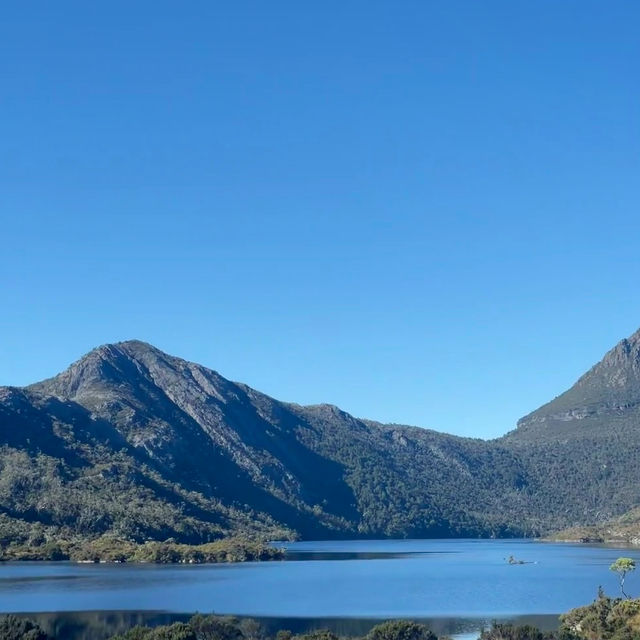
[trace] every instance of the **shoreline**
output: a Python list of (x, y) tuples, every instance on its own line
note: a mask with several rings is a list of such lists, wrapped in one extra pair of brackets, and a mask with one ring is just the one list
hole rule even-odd
[[(242, 621), (255, 621), (269, 634), (276, 636), (278, 630), (286, 629), (298, 634), (325, 628), (341, 637), (362, 637), (375, 626), (386, 620), (410, 620), (427, 626), (440, 637), (454, 637), (472, 634), (479, 636), (482, 629), (490, 627), (493, 622), (518, 625), (532, 625), (544, 631), (556, 631), (560, 624), (560, 613), (540, 614), (520, 614), (496, 616), (489, 615), (475, 616), (407, 616), (402, 618), (345, 616), (261, 616), (203, 613), (217, 617)], [(58, 629), (62, 627), (70, 630), (65, 636), (66, 640), (81, 640), (93, 626), (102, 632), (92, 631), (92, 640), (107, 640), (114, 631), (139, 625), (164, 625), (187, 621), (199, 612), (171, 612), (164, 610), (94, 610), (90, 611), (45, 612), (2, 612), (0, 616), (11, 615), (32, 620), (45, 628)]]
[[(199, 545), (152, 541), (139, 543), (110, 539), (101, 539), (83, 542), (51, 542), (41, 546), (29, 546), (19, 545), (6, 547), (0, 551), (0, 564), (13, 563), (66, 563), (76, 565), (102, 565), (125, 564), (130, 566), (141, 565), (199, 565), (292, 560), (365, 559), (388, 559), (430, 553), (422, 550), (367, 551), (349, 550), (310, 550), (292, 549), (287, 546), (293, 541), (271, 541), (255, 540), (233, 537)], [(355, 540), (362, 543), (463, 541), (470, 542), (484, 542), (489, 540), (530, 544), (558, 544), (602, 548), (639, 550), (640, 543), (617, 539), (540, 537), (536, 538), (388, 538)], [(296, 541), (308, 544), (331, 542), (353, 542), (353, 539), (314, 540)]]
[(40, 546), (18, 545), (3, 548), (0, 562), (67, 562), (75, 564), (186, 564), (190, 565), (282, 560), (285, 554), (284, 550), (265, 541), (236, 537), (232, 537), (198, 545), (182, 544), (174, 541), (137, 543), (123, 540), (106, 538), (84, 541), (71, 541), (49, 542)]

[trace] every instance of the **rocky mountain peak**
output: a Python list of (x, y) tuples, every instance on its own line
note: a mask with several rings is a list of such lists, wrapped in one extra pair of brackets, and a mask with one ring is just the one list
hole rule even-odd
[(598, 363), (577, 380), (573, 386), (550, 402), (518, 421), (518, 428), (506, 437), (526, 440), (550, 437), (566, 438), (573, 435), (590, 434), (604, 434), (636, 428), (640, 425), (640, 329), (633, 334), (617, 343)]
[(623, 386), (629, 379), (629, 374), (636, 378), (640, 378), (640, 329), (628, 338), (623, 339), (612, 349), (605, 355), (603, 359), (592, 371), (603, 371), (608, 370), (608, 378), (612, 386)]
[(198, 384), (198, 380), (207, 380), (207, 393), (217, 394), (211, 383), (225, 380), (217, 374), (201, 366), (169, 355), (149, 344), (139, 340), (129, 340), (100, 346), (91, 351), (69, 366), (66, 370), (54, 377), (30, 386), (29, 390), (81, 402), (87, 396), (102, 395), (108, 390), (121, 392), (126, 388), (136, 396), (142, 386), (180, 386)]

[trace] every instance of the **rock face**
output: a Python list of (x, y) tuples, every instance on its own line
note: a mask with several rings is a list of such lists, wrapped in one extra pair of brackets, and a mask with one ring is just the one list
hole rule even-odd
[(520, 420), (516, 431), (509, 435), (520, 441), (538, 439), (551, 440), (581, 437), (592, 437), (599, 433), (636, 435), (640, 427), (640, 330), (628, 338), (621, 341), (605, 355), (603, 359), (579, 379), (570, 389)]
[(567, 526), (591, 523), (618, 515), (640, 503), (640, 432), (636, 411), (640, 398), (640, 337), (636, 334), (617, 346), (570, 390), (522, 420), (515, 431), (496, 441), (466, 439), (418, 428), (360, 420), (331, 405), (303, 406), (280, 402), (245, 385), (231, 382), (212, 370), (166, 354), (146, 343), (131, 341), (98, 347), (57, 376), (23, 389), (0, 387), (0, 543), (12, 537), (32, 538), (64, 530), (65, 535), (94, 536), (106, 533), (136, 540), (173, 538), (187, 542), (203, 542), (230, 532), (260, 533), (274, 537), (296, 533), (305, 537), (402, 537), (534, 535)]

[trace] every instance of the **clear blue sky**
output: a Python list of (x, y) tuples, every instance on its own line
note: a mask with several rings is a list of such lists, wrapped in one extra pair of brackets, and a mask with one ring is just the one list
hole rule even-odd
[(564, 390), (614, 343), (640, 326), (640, 37), (640, 2), (599, 0), (343, 2), (7, 2), (0, 29), (0, 283), (0, 384), (25, 384), (54, 374), (98, 344), (136, 337), (283, 399), (305, 403), (330, 402), (360, 416), (482, 437), (501, 435), (521, 416)]

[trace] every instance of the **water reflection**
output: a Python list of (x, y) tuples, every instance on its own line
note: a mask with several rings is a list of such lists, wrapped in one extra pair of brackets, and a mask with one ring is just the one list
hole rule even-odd
[[(84, 612), (44, 613), (21, 614), (37, 622), (52, 637), (68, 640), (105, 640), (136, 625), (155, 626), (169, 624), (180, 621), (186, 622), (192, 614), (157, 612), (107, 611)], [(301, 633), (316, 629), (329, 629), (342, 637), (363, 637), (374, 626), (380, 623), (380, 619), (362, 618), (292, 618), (266, 617), (253, 619), (257, 621), (264, 637), (273, 638), (280, 629), (287, 629), (295, 633)], [(427, 625), (439, 636), (449, 636), (457, 640), (470, 640), (477, 637), (481, 629), (489, 627), (493, 620), (485, 618), (432, 618), (416, 618), (415, 620)], [(498, 622), (512, 622), (516, 624), (532, 624), (543, 630), (552, 630), (557, 628), (558, 616), (518, 616), (499, 619)]]

